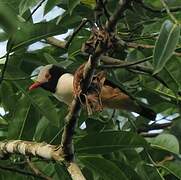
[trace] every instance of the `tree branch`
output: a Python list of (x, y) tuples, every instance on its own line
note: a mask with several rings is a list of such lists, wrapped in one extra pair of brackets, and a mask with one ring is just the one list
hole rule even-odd
[(159, 75), (160, 74), (154, 74), (153, 76), (153, 68), (140, 65), (138, 65), (138, 64), (148, 60), (153, 56), (148, 57), (144, 59), (129, 63), (122, 60), (121, 60), (106, 56), (101, 56), (101, 60), (105, 63), (106, 63), (106, 65), (98, 66), (102, 69), (111, 68), (125, 68), (129, 70), (130, 71), (136, 72), (135, 71), (138, 73), (143, 72), (147, 74), (145, 75), (149, 75), (157, 80), (166, 87), (169, 88), (167, 84)]
[(83, 18), (81, 22), (77, 28), (75, 29), (73, 33), (69, 38), (65, 45), (66, 50), (67, 49), (71, 43), (73, 39), (78, 33), (87, 22), (91, 22), (87, 19), (85, 18)]
[[(119, 60), (116, 62), (120, 61), (119, 63), (115, 64), (102, 65), (99, 67), (104, 68), (126, 68), (137, 65), (138, 64), (140, 64), (147, 61), (151, 60), (151, 59), (154, 57), (150, 56), (148, 57), (147, 57), (143, 59), (132, 62), (123, 61)], [(102, 55), (101, 60), (109, 62), (107, 61), (111, 60), (109, 61), (114, 61), (113, 58), (107, 56), (103, 56)]]
[(57, 39), (54, 37), (48, 37), (47, 39), (46, 37), (46, 42), (52, 45), (60, 48), (65, 49), (66, 41), (62, 41)]
[[(124, 45), (130, 48), (136, 48), (134, 49), (143, 48), (148, 49), (152, 49), (156, 46), (153, 45), (143, 44), (131, 42), (124, 42)], [(181, 57), (181, 53), (174, 51), (176, 52), (173, 52), (174, 55)], [(122, 45), (122, 41), (120, 44)]]
[[(74, 153), (73, 140), (73, 136), (77, 121), (77, 119), (80, 113), (81, 109), (81, 104), (78, 96), (75, 96), (72, 102), (70, 110), (65, 119), (65, 123), (64, 130), (62, 135), (61, 144), (64, 155), (66, 161), (69, 162), (67, 166), (70, 173), (72, 172), (72, 168), (80, 170), (78, 167), (76, 164), (71, 164), (74, 163)], [(99, 41), (99, 42), (94, 52), (90, 57), (89, 55), (89, 60), (86, 64), (84, 70), (84, 72), (83, 81), (81, 85), (82, 94), (86, 94), (86, 92), (88, 88), (91, 83), (94, 73), (100, 59), (101, 55), (107, 51), (107, 41), (105, 42)], [(110, 23), (109, 20), (106, 26), (109, 33), (113, 31), (112, 27), (113, 25), (114, 27), (119, 19), (119, 14), (120, 16), (123, 12), (123, 6), (128, 3), (119, 3), (119, 7), (114, 14), (110, 18)], [(85, 179), (81, 172), (81, 170), (79, 180), (84, 179)]]
[(63, 161), (64, 159), (63, 153), (61, 148), (57, 148), (57, 146), (52, 145), (44, 143), (40, 143), (28, 141), (16, 140), (11, 140), (7, 141), (1, 141), (0, 144), (0, 158), (3, 158), (5, 155), (10, 154), (14, 154), (16, 153), (29, 156), (30, 155), (31, 155), (43, 158), (43, 159), (59, 161)]
[(115, 29), (115, 27), (118, 21), (123, 14), (125, 10), (129, 7), (129, 5), (132, 0), (120, 0), (119, 3), (118, 8), (116, 10), (106, 23), (105, 29), (109, 32), (113, 32)]
[(23, 174), (23, 175), (35, 177), (40, 179), (44, 179), (44, 177), (40, 176), (30, 172), (20, 169), (12, 167), (8, 167), (0, 165), (0, 169), (7, 171), (15, 172), (16, 173)]

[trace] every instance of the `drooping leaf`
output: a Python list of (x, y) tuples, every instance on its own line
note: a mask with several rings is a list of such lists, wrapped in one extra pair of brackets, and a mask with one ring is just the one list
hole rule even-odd
[(24, 97), (22, 97), (18, 102), (16, 106), (17, 107), (15, 113), (15, 114), (12, 121), (9, 125), (8, 132), (8, 137), (11, 139), (18, 139), (22, 138), (22, 135), (26, 121), (27, 121), (27, 117), (30, 109), (31, 103), (28, 98)]
[(150, 166), (145, 163), (140, 161), (140, 162), (137, 163), (136, 172), (137, 170), (137, 172), (140, 176), (142, 180), (164, 180), (163, 176), (161, 174), (157, 168), (153, 166)]
[(180, 26), (179, 24), (175, 24), (168, 20), (166, 20), (163, 24), (161, 28), (159, 37), (156, 42), (153, 55), (154, 74), (155, 74), (162, 70), (162, 69), (165, 65), (168, 60), (169, 60), (173, 53), (176, 47), (177, 43), (179, 39), (180, 31)]
[(116, 180), (121, 179), (128, 180), (125, 174), (112, 162), (108, 160), (102, 158), (96, 157), (81, 157), (80, 159), (83, 164), (88, 168), (96, 173), (101, 179), (108, 180)]
[(0, 0), (0, 22), (1, 28), (3, 28), (5, 32), (11, 33), (15, 30), (17, 29), (19, 23), (18, 20), (16, 12), (13, 10), (16, 9), (11, 7), (14, 5), (10, 6), (7, 2), (1, 2)]
[(141, 177), (140, 177), (132, 167), (118, 160), (114, 160), (116, 161), (112, 161), (122, 170), (129, 180), (140, 180)]
[(52, 11), (52, 9), (56, 4), (57, 3), (61, 2), (58, 0), (48, 0), (45, 6), (44, 11), (44, 15), (46, 15), (51, 9)]
[(21, 16), (30, 8), (35, 5), (37, 5), (35, 4), (39, 1), (37, 0), (21, 0), (20, 4), (19, 5), (19, 13)]
[(71, 15), (75, 7), (79, 4), (80, 4), (80, 0), (68, 0), (68, 7), (70, 15)]
[[(39, 89), (33, 92), (29, 92), (28, 89), (29, 85), (33, 82), (29, 80), (24, 80), (26, 81), (17, 81), (13, 82), (16, 87), (27, 97), (32, 104), (33, 105), (41, 112), (41, 114), (45, 116), (53, 125), (58, 126), (59, 118), (56, 110), (55, 107), (48, 96), (47, 97), (47, 93), (41, 89)], [(9, 70), (8, 73), (9, 77), (13, 78), (14, 77), (21, 77), (26, 76), (21, 70), (17, 70), (15, 67), (13, 68), (8, 67), (12, 70)]]
[(164, 167), (167, 169), (175, 176), (179, 179), (181, 179), (181, 161), (177, 160), (173, 161), (167, 161), (163, 164), (163, 168)]
[(150, 140), (151, 144), (151, 146), (155, 147), (156, 148), (162, 149), (167, 151), (171, 151), (170, 152), (178, 154), (179, 152), (179, 143), (177, 139), (174, 135), (168, 134), (160, 134), (160, 135)]
[(57, 20), (53, 20), (49, 22), (42, 22), (34, 24), (27, 22), (22, 23), (16, 33), (13, 34), (12, 42), (13, 44), (13, 50), (15, 50), (23, 46), (26, 46), (37, 41), (54, 35), (61, 34), (65, 33), (68, 28), (71, 28), (72, 25), (77, 24), (80, 20), (80, 18), (76, 16), (69, 16), (67, 15), (63, 17), (62, 18), (58, 24), (57, 25)]
[(61, 180), (71, 180), (71, 178), (67, 171), (67, 170), (64, 166), (57, 163), (55, 165), (55, 170), (57, 174), (58, 180), (61, 176)]
[(108, 131), (104, 132), (96, 133), (89, 134), (80, 139), (75, 145), (76, 151), (77, 153), (96, 154), (106, 154), (112, 152), (117, 151), (121, 149), (127, 148), (144, 147), (148, 146), (148, 145), (144, 139), (138, 135), (130, 132), (116, 131)]
[(91, 7), (94, 8), (96, 4), (96, 0), (81, 0), (81, 4), (82, 3)]

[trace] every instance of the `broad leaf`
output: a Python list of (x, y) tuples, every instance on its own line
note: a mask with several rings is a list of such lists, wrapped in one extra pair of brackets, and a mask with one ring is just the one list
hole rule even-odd
[(71, 178), (67, 171), (67, 169), (65, 168), (66, 167), (57, 163), (53, 166), (55, 166), (55, 170), (57, 174), (58, 179), (60, 179), (61, 176), (61, 180), (71, 180)]
[(106, 154), (111, 152), (120, 150), (121, 149), (125, 149), (139, 147), (147, 147), (148, 145), (144, 139), (138, 135), (130, 132), (116, 131), (106, 131), (108, 132), (93, 133), (83, 137), (75, 144), (76, 152), (79, 153), (98, 154)]
[(177, 139), (174, 135), (168, 134), (160, 134), (160, 135), (155, 138), (154, 138), (150, 140), (151, 144), (151, 146), (157, 148), (172, 152), (173, 153), (174, 153), (178, 154), (179, 152), (179, 143)]
[(37, 0), (21, 0), (20, 4), (19, 5), (19, 13), (21, 16), (30, 8), (35, 5), (37, 5), (35, 4), (39, 1)]
[(11, 139), (21, 139), (22, 137), (22, 135), (26, 121), (27, 121), (27, 117), (29, 113), (31, 103), (28, 98), (24, 97), (22, 97), (18, 102), (16, 106), (17, 107), (15, 113), (14, 118), (13, 116), (13, 120), (10, 124), (8, 131), (8, 137)]
[(158, 39), (156, 42), (153, 55), (154, 69), (154, 74), (155, 74), (162, 70), (162, 69), (165, 65), (168, 60), (169, 60), (172, 55), (174, 50), (175, 50), (177, 43), (179, 39), (180, 31), (180, 25), (176, 24), (173, 24), (171, 21), (167, 20), (163, 23), (163, 24), (161, 28), (160, 34)]
[[(47, 95), (47, 93), (41, 89), (36, 90), (33, 92), (29, 92), (28, 89), (29, 85), (33, 82), (29, 80), (25, 80), (27, 81), (17, 81), (13, 82), (16, 87), (27, 97), (32, 104), (33, 105), (41, 112), (41, 114), (45, 116), (50, 122), (50, 123), (55, 125), (58, 126), (59, 118), (56, 110), (55, 107)], [(10, 68), (12, 69), (8, 71), (9, 77), (13, 78), (16, 77), (21, 77), (25, 76), (25, 74), (19, 70), (18, 70), (15, 68)]]
[(42, 22), (40, 23), (32, 24), (28, 22), (22, 23), (16, 33), (13, 34), (12, 43), (13, 41), (13, 50), (15, 50), (23, 46), (26, 46), (44, 38), (46, 38), (54, 35), (61, 34), (65, 33), (67, 29), (72, 27), (70, 26), (77, 24), (80, 20), (80, 18), (76, 16), (72, 17), (67, 15), (63, 17), (62, 18), (58, 24), (57, 25), (57, 20), (53, 20), (49, 22)]
[(68, 7), (70, 15), (71, 15), (75, 7), (79, 4), (80, 4), (80, 0), (68, 0)]
[(44, 11), (44, 15), (46, 15), (49, 11), (53, 9), (53, 7), (57, 4), (55, 3), (59, 3), (61, 1), (59, 0), (48, 0), (45, 6)]
[(163, 165), (163, 167), (169, 170), (169, 172), (170, 172), (179, 179), (181, 179), (181, 161), (177, 160), (173, 161), (166, 161)]
[(80, 159), (81, 161), (86, 167), (95, 172), (95, 174), (99, 175), (100, 178), (106, 180), (117, 180), (119, 179), (128, 180), (125, 174), (112, 162), (108, 160), (102, 158), (96, 157), (81, 157)]

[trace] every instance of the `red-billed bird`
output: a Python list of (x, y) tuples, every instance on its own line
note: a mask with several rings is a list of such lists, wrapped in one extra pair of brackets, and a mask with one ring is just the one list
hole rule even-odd
[[(67, 104), (68, 105), (70, 105), (73, 99), (74, 86), (73, 85), (74, 75), (68, 72), (64, 69), (55, 65), (50, 64), (43, 67), (41, 69), (36, 80), (36, 82), (32, 84), (29, 88), (29, 90), (32, 90), (41, 87), (46, 90), (52, 92), (57, 99)], [(101, 100), (103, 107), (103, 108), (120, 109), (126, 110), (131, 112), (135, 112), (151, 120), (155, 120), (156, 114), (154, 111), (147, 107), (142, 104), (140, 104), (131, 99), (129, 96), (124, 93), (115, 85), (111, 82), (107, 80), (105, 80), (102, 88), (100, 94)]]

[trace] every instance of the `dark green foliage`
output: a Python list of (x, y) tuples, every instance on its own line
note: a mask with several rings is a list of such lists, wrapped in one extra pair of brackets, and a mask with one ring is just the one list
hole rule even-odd
[[(181, 179), (181, 157), (180, 153), (181, 143), (181, 47), (180, 27), (181, 11), (172, 9), (181, 7), (181, 0), (168, 0), (168, 7), (173, 15), (179, 22), (174, 23), (165, 10), (159, 12), (163, 7), (159, 0), (145, 0), (144, 5), (138, 0), (125, 10), (125, 14), (117, 23), (116, 34), (128, 44), (124, 46), (117, 46), (115, 50), (109, 50), (109, 56), (129, 62), (133, 62), (151, 56), (150, 60), (139, 65), (147, 68), (149, 72), (142, 69), (121, 68), (106, 70), (110, 80), (117, 84), (138, 101), (147, 102), (147, 106), (158, 113), (157, 121), (153, 122), (143, 117), (136, 117), (130, 112), (106, 109), (89, 117), (85, 111), (81, 113), (75, 133), (74, 139), (76, 160), (87, 180), (146, 180), (171, 180)], [(41, 1), (33, 0), (0, 0), (0, 43), (11, 39), (9, 49), (13, 52), (10, 55), (4, 81), (0, 85), (0, 107), (6, 112), (0, 116), (0, 140), (9, 139), (19, 139), (56, 144), (60, 143), (65, 117), (69, 109), (66, 105), (58, 101), (49, 93), (40, 88), (32, 92), (28, 92), (28, 87), (33, 82), (30, 78), (18, 79), (24, 77), (29, 77), (34, 69), (39, 66), (52, 63), (57, 64), (73, 72), (84, 62), (88, 59), (81, 51), (82, 46), (91, 35), (91, 26), (88, 22), (74, 38), (67, 49), (45, 44), (47, 37), (66, 33), (69, 29), (75, 29), (85, 17), (94, 22), (94, 16), (95, 0), (50, 0), (46, 1), (43, 12), (45, 16), (55, 7), (61, 8), (62, 14), (47, 22), (43, 20), (38, 23), (34, 23), (32, 18), (26, 21), (30, 13), (30, 8), (38, 5)], [(38, 179), (33, 177), (7, 171), (2, 169), (1, 165), (20, 169), (31, 172), (26, 163), (22, 165), (26, 158), (17, 154), (0, 161), (0, 180), (19, 179)], [(71, 179), (64, 165), (53, 162), (45, 162), (41, 159), (33, 157), (32, 162), (46, 175), (56, 180), (67, 180)], [(154, 130), (155, 125), (172, 121), (172, 125), (166, 128), (156, 137), (145, 138), (140, 135), (150, 135), (149, 130)], [(106, 5), (109, 14), (111, 15), (117, 7), (118, 0), (109, 0)], [(41, 41), (44, 47), (31, 50), (29, 46)], [(0, 58), (0, 65), (1, 72), (4, 66), (4, 59)], [(108, 19), (103, 15), (100, 20), (103, 25)]]

